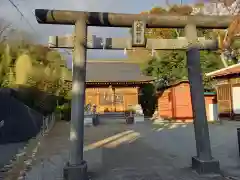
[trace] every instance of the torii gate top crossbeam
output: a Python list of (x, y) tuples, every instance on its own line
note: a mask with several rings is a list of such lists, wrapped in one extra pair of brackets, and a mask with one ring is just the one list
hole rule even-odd
[(73, 11), (61, 10), (54, 10), (40, 9), (36, 9), (35, 13), (38, 23), (43, 24), (53, 24), (70, 25), (74, 25), (77, 20), (81, 18), (85, 18), (88, 26), (92, 26), (115, 27), (132, 27), (133, 22), (136, 20), (142, 20), (146, 22), (148, 28), (182, 28), (189, 24), (195, 24), (198, 28), (215, 29), (226, 29), (230, 24), (233, 20), (234, 16), (222, 16), (200, 15), (188, 16), (166, 15), (144, 14), (122, 14), (118, 13), (96, 12)]

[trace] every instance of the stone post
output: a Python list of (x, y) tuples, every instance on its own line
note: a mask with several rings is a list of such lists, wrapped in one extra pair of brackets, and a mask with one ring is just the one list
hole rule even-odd
[(202, 76), (200, 60), (200, 49), (196, 46), (197, 36), (197, 30), (195, 25), (190, 24), (185, 27), (185, 33), (187, 38), (189, 42), (189, 47), (187, 51), (187, 57), (188, 77), (190, 84), (191, 99), (192, 103), (192, 107), (194, 118), (194, 126), (196, 143), (197, 155), (196, 157), (192, 157), (192, 167), (199, 173), (219, 173), (220, 171), (219, 162), (212, 158), (210, 141), (208, 125), (206, 114), (204, 94), (204, 87), (202, 81)]
[(87, 180), (87, 163), (83, 159), (84, 137), (84, 114), (85, 94), (85, 90), (86, 68), (86, 47), (87, 27), (85, 19), (82, 18), (76, 22), (75, 27), (74, 51), (73, 66), (73, 79), (71, 113), (70, 137), (70, 158), (68, 163), (64, 169), (64, 180)]

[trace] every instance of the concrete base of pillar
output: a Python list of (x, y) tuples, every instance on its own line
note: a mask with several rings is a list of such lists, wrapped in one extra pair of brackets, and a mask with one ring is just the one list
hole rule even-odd
[(192, 157), (192, 167), (197, 173), (202, 174), (210, 174), (214, 173), (216, 174), (220, 173), (220, 166), (219, 161), (218, 161), (214, 159), (208, 161), (202, 160), (197, 157)]
[(63, 171), (63, 174), (64, 180), (88, 180), (87, 165), (88, 164), (84, 161), (83, 160), (82, 164), (74, 166), (72, 166), (68, 164), (65, 167)]

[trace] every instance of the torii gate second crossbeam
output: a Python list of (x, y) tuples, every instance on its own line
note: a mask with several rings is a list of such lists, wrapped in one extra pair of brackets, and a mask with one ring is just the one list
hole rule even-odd
[[(90, 34), (87, 38), (87, 42), (86, 47), (88, 49), (95, 49), (116, 50), (130, 50), (134, 48), (132, 45), (132, 38), (106, 38), (98, 37), (94, 35), (90, 36)], [(146, 41), (145, 48), (149, 50), (185, 50), (187, 49), (189, 44), (187, 39), (183, 37), (182, 37), (178, 39), (146, 39)], [(50, 35), (48, 44), (50, 48), (59, 48), (74, 49), (74, 36), (70, 35), (65, 35), (67, 36), (51, 36)], [(218, 40), (213, 40), (205, 39), (204, 37), (200, 37), (197, 42), (196, 45), (200, 50), (215, 50), (219, 49), (219, 45)]]

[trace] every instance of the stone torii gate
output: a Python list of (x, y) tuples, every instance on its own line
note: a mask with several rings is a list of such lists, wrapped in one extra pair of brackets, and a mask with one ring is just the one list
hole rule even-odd
[[(214, 29), (226, 29), (233, 19), (233, 16), (179, 16), (159, 15), (131, 14), (101, 13), (97, 12), (68, 11), (62, 10), (52, 10), (36, 9), (35, 13), (38, 23), (45, 24), (75, 25), (75, 34), (73, 44), (68, 46), (70, 49), (74, 47), (73, 70), (72, 104), (70, 139), (71, 143), (70, 152), (70, 157), (69, 161), (64, 169), (64, 178), (68, 180), (87, 179), (87, 164), (83, 158), (84, 115), (85, 88), (86, 68), (86, 49), (88, 48), (87, 37), (87, 26), (121, 27), (133, 27), (133, 33), (134, 35), (132, 41), (133, 46), (144, 46), (145, 48), (146, 42), (144, 36), (144, 25), (148, 28), (181, 28), (185, 27), (185, 33), (187, 41), (187, 58), (188, 74), (190, 85), (192, 104), (194, 115), (194, 122), (197, 156), (192, 158), (192, 167), (200, 173), (215, 173), (219, 172), (219, 162), (212, 157), (206, 113), (204, 98), (204, 88), (202, 82), (202, 77), (201, 72), (199, 46), (196, 27)], [(160, 43), (155, 41), (155, 46), (150, 48), (153, 49)], [(139, 28), (139, 23), (143, 25)]]

